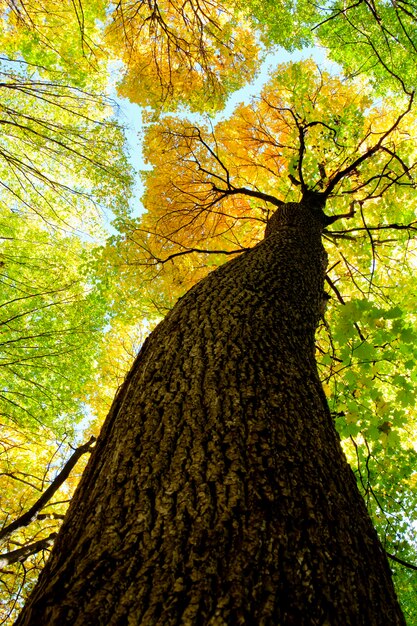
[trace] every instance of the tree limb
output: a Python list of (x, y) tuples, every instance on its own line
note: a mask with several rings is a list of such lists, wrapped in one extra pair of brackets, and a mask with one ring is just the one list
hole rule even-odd
[(0, 531), (0, 541), (4, 541), (16, 530), (28, 525), (37, 518), (38, 514), (55, 493), (67, 479), (69, 475), (81, 456), (87, 452), (91, 452), (93, 443), (97, 440), (93, 435), (88, 442), (78, 447), (66, 463), (61, 471), (46, 490), (29, 510)]
[(240, 194), (260, 199), (270, 203), (276, 206), (280, 206), (285, 203), (274, 196), (269, 194), (254, 190), (249, 189), (245, 187), (239, 187), (239, 188), (231, 186), (229, 189), (221, 189), (216, 187), (213, 182), (212, 186), (212, 190), (225, 195), (223, 196)]
[(236, 250), (213, 250), (203, 249), (191, 248), (179, 252), (170, 254), (169, 256), (164, 259), (162, 259), (153, 255), (154, 257), (155, 264), (164, 264), (169, 261), (177, 257), (183, 256), (191, 253), (212, 254), (222, 254), (227, 255), (240, 254), (250, 249), (251, 248), (244, 248)]
[(0, 570), (14, 563), (24, 561), (27, 557), (32, 555), (52, 545), (57, 534), (56, 531), (45, 538), (23, 547), (13, 551), (0, 555)]
[(398, 563), (410, 569), (417, 571), (417, 566), (406, 561), (392, 554), (385, 550), (386, 553), (389, 558)]
[(329, 183), (323, 193), (326, 198), (327, 198), (339, 182), (345, 177), (352, 173), (360, 165), (380, 150), (384, 150), (383, 142), (398, 126), (402, 120), (411, 110), (414, 98), (414, 91), (410, 95), (407, 108), (400, 114), (390, 128), (382, 134), (377, 143), (356, 159), (348, 166), (344, 169), (340, 170), (331, 178)]

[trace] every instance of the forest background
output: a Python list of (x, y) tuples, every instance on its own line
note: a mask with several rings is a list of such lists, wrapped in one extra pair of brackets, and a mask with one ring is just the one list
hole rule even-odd
[[(363, 155), (374, 145), (382, 146), (377, 159), (359, 165), (333, 200), (332, 211), (352, 215), (325, 235), (329, 255), (328, 290), (331, 297), (317, 337), (317, 356), (324, 387), (346, 453), (391, 563), (400, 600), (409, 624), (417, 624), (416, 492), (417, 486), (415, 396), (417, 373), (415, 200), (416, 124), (414, 99), (417, 35), (415, 6), (410, 2), (331, 4), (318, 8), (308, 2), (282, 6), (274, 2), (88, 2), (1, 2), (0, 65), (0, 249), (1, 303), (0, 408), (1, 624), (12, 623), (43, 566), (109, 405), (147, 334), (193, 284), (230, 258), (260, 241), (269, 214), (268, 193), (289, 201), (299, 199), (298, 152), (294, 147), (301, 122), (310, 125), (304, 167), (324, 184), (351, 154)], [(115, 92), (141, 107), (144, 162), (139, 186), (137, 182), (137, 154), (129, 154), (128, 123), (114, 98)], [(226, 169), (231, 192), (220, 202), (212, 193)], [(234, 110), (232, 94), (251, 82), (253, 86), (240, 94), (246, 101)], [(264, 68), (271, 56), (276, 64), (267, 81)]]

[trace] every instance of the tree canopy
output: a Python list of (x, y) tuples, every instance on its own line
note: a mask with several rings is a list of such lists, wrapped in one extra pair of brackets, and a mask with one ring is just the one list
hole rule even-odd
[[(102, 420), (113, 394), (148, 331), (194, 283), (231, 256), (254, 246), (262, 237), (267, 219), (282, 202), (296, 201), (309, 192), (322, 194), (332, 215), (345, 215), (345, 220), (327, 226), (324, 240), (330, 260), (327, 278), (328, 308), (317, 338), (317, 358), (326, 394), (348, 457), (387, 552), (393, 556), (398, 591), (411, 625), (417, 614), (412, 588), (416, 583), (416, 450), (415, 389), (417, 376), (415, 171), (417, 162), (415, 98), (416, 6), (403, 2), (332, 2), (319, 7), (309, 2), (176, 2), (30, 2), (7, 0), (1, 3), (0, 62), (0, 270), (2, 286), (0, 375), (2, 518), (4, 527), (31, 507), (81, 441), (81, 421), (97, 413)], [(3, 623), (9, 623), (37, 575), (76, 481), (75, 475), (54, 495), (56, 518), (46, 517), (8, 537), (3, 553), (44, 541), (6, 566), (2, 576)], [(340, 67), (339, 74), (310, 60), (277, 66), (258, 97), (239, 105), (228, 120), (213, 119), (231, 93), (253, 79), (264, 54), (277, 44), (289, 50), (319, 44)], [(129, 206), (133, 173), (127, 157), (125, 131), (117, 120), (113, 82), (121, 95), (144, 107), (144, 156), (149, 169), (143, 173), (145, 214), (137, 218)], [(113, 219), (111, 234), (105, 225)]]

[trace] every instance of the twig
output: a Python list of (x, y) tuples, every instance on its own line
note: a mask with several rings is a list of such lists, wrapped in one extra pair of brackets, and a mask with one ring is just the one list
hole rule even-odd
[(392, 554), (385, 550), (386, 553), (389, 558), (398, 563), (410, 569), (417, 571), (417, 566), (406, 561)]

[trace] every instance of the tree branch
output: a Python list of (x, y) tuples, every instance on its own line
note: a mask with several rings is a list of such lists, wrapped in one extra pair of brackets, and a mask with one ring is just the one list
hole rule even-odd
[(28, 525), (37, 518), (38, 514), (55, 493), (67, 479), (72, 470), (82, 455), (91, 451), (93, 443), (97, 440), (93, 435), (88, 442), (78, 447), (66, 463), (61, 471), (46, 490), (29, 510), (13, 522), (0, 531), (0, 541), (5, 541), (12, 533), (18, 529)]
[(339, 182), (345, 177), (355, 171), (355, 169), (365, 161), (373, 156), (377, 152), (380, 150), (384, 150), (383, 142), (398, 126), (403, 118), (410, 112), (414, 98), (414, 92), (412, 92), (410, 96), (407, 108), (397, 118), (390, 128), (384, 133), (382, 135), (376, 144), (367, 150), (366, 152), (356, 159), (348, 166), (344, 169), (339, 171), (330, 179), (329, 183), (323, 193), (327, 198)]
[(230, 255), (239, 254), (246, 251), (251, 248), (244, 248), (237, 250), (230, 250), (232, 251), (224, 250), (211, 250), (203, 249), (191, 248), (179, 252), (170, 254), (169, 256), (164, 259), (159, 258), (152, 255), (155, 261), (155, 264), (164, 264), (169, 261), (177, 257), (183, 256), (194, 252), (204, 254), (219, 254)]
[(241, 187), (237, 188), (232, 186), (228, 189), (224, 190), (216, 187), (213, 182), (212, 187), (213, 191), (225, 195), (223, 196), (240, 194), (260, 199), (279, 207), (285, 203), (274, 196), (258, 191), (249, 189), (245, 187)]
[(385, 551), (386, 553), (389, 558), (398, 563), (410, 569), (417, 571), (417, 566), (406, 561), (390, 553), (386, 550)]
[(362, 0), (358, 0), (358, 1), (351, 5), (342, 9), (338, 10), (334, 13), (314, 26), (311, 30), (313, 31), (317, 29), (321, 26), (341, 15), (341, 14), (346, 15), (347, 11), (348, 11), (361, 5), (362, 4)]
[(45, 538), (13, 551), (0, 555), (0, 570), (14, 563), (24, 561), (28, 557), (52, 545), (58, 533), (54, 532)]
[(392, 229), (393, 230), (408, 230), (417, 231), (417, 221), (406, 224), (398, 224), (394, 223), (385, 225), (372, 226), (362, 227), (356, 227), (349, 229), (330, 231), (325, 230), (324, 233), (330, 236), (337, 235), (343, 236), (344, 234), (349, 233), (363, 231), (379, 231)]

